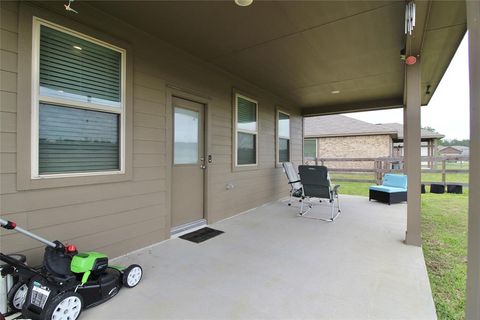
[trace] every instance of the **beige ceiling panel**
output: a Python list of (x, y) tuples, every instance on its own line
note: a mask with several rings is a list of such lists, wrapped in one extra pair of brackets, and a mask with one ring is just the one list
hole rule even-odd
[[(462, 25), (459, 25), (454, 27), (439, 29), (427, 32), (427, 35), (422, 56), (422, 86), (424, 87), (422, 100), (422, 104), (427, 104), (438, 85), (456, 51), (465, 31), (466, 27)], [(430, 91), (430, 95), (426, 95), (426, 86), (431, 85)], [(458, 43), (454, 45), (450, 39), (458, 39)]]
[[(342, 81), (334, 84), (326, 84), (295, 90), (291, 92), (285, 92), (290, 96), (300, 102), (304, 107), (315, 107), (323, 105), (342, 104), (356, 100), (361, 101), (366, 101), (401, 97), (403, 92), (403, 81), (396, 81), (397, 73), (388, 73), (381, 75)], [(341, 91), (336, 94), (332, 94), (332, 91)]]
[(460, 24), (466, 24), (466, 10), (465, 1), (455, 0), (457, 1), (435, 1), (432, 3), (429, 21), (428, 30), (432, 30), (442, 28), (448, 26), (454, 26)]
[[(394, 82), (393, 87), (398, 88), (396, 95), (401, 96), (403, 91), (403, 65), (399, 57), (402, 46), (403, 32), (403, 6), (390, 5), (297, 34), (272, 41), (213, 61), (218, 65), (234, 73), (241, 74), (244, 78), (252, 79), (260, 86), (276, 91), (289, 94), (292, 90), (321, 85), (331, 87), (328, 91), (328, 96), (337, 82), (366, 77), (370, 77), (369, 84), (377, 87), (381, 90), (384, 79), (378, 76), (388, 72), (390, 81)], [(377, 84), (371, 83), (374, 79), (380, 79)], [(381, 96), (391, 96), (391, 91)], [(299, 99), (302, 104), (306, 99)], [(319, 91), (316, 96), (322, 96)]]
[(259, 43), (269, 39), (296, 31), (294, 25), (290, 24), (283, 10), (276, 5), (257, 3), (255, 7), (240, 8), (231, 1), (116, 1), (114, 6), (111, 1), (93, 1), (93, 5), (110, 13), (158, 37), (203, 59), (207, 59)]
[[(405, 0), (368, 1), (359, 0), (345, 1), (254, 1), (253, 5), (244, 8), (236, 6), (233, 0), (217, 1), (88, 1), (94, 6), (126, 22), (266, 89), (297, 102), (301, 106), (347, 105), (356, 101), (396, 101), (403, 96), (404, 66), (398, 56), (405, 43), (404, 27)], [(465, 1), (434, 1), (431, 8), (422, 57), (422, 84), (432, 83), (433, 89), (440, 80), (465, 30)], [(428, 102), (430, 96), (423, 95), (423, 103)], [(331, 95), (332, 90), (340, 90), (341, 94)], [(417, 2), (425, 7), (428, 2)]]
[(281, 1), (277, 2), (283, 9), (290, 23), (296, 26), (297, 30), (306, 30), (315, 26), (319, 26), (323, 24), (335, 22), (335, 21), (370, 11), (378, 8), (392, 5), (396, 1), (369, 1), (360, 0), (356, 1)]

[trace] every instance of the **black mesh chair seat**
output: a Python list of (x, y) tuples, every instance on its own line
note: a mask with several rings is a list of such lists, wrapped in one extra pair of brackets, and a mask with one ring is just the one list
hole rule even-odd
[[(327, 199), (331, 206), (331, 216), (329, 219), (317, 218), (326, 221), (334, 221), (338, 216), (341, 211), (340, 210), (338, 198), (338, 190), (340, 186), (338, 185), (333, 186), (330, 181), (327, 167), (323, 166), (318, 166), (300, 165), (299, 170), (300, 180), (302, 184), (302, 198), (308, 202), (309, 209), (303, 212), (304, 202), (303, 200), (300, 212), (300, 216), (304, 216), (312, 207), (310, 200), (312, 198)], [(335, 213), (335, 208), (338, 211)]]

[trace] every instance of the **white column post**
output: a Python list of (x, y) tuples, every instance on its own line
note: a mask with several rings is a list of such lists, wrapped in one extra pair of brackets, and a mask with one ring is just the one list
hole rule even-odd
[(405, 243), (409, 245), (421, 246), (421, 156), (421, 60), (418, 58), (415, 64), (406, 66), (406, 105), (405, 107), (404, 138), (406, 142), (405, 151), (405, 157), (406, 171), (408, 178), (407, 205), (407, 229)]
[(467, 19), (469, 46), (469, 68), (470, 90), (470, 134), (469, 189), (468, 230), (468, 254), (467, 279), (466, 320), (480, 319), (480, 201), (480, 104), (480, 26), (480, 1), (466, 1), (467, 5)]

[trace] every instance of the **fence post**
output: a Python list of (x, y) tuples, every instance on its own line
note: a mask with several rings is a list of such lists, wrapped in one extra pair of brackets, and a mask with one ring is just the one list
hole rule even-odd
[(375, 173), (374, 171), (375, 180), (377, 185), (381, 184), (381, 178), (380, 176), (381, 174), (379, 170), (381, 166), (381, 162), (378, 160), (374, 160), (374, 165)]
[(446, 161), (444, 158), (442, 161), (442, 182), (445, 186), (446, 184)]
[(315, 157), (315, 165), (318, 166), (318, 159), (319, 158)]

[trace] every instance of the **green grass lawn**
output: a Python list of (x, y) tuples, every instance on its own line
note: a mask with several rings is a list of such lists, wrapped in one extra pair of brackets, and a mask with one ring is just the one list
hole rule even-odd
[(467, 242), (467, 224), (468, 190), (464, 190), (463, 195), (449, 194), (438, 195), (434, 194), (422, 194), (422, 236), (424, 241), (423, 248), (437, 313), (439, 319), (464, 319), (466, 280)]
[[(422, 195), (422, 225), (423, 249), (437, 312), (438, 319), (464, 319), (466, 279), (467, 233), (467, 218), (468, 190), (464, 189), (464, 194), (460, 195), (454, 194), (432, 194), (428, 193)], [(368, 187), (371, 183), (336, 182), (334, 179), (333, 182), (341, 185), (340, 194), (368, 196)]]

